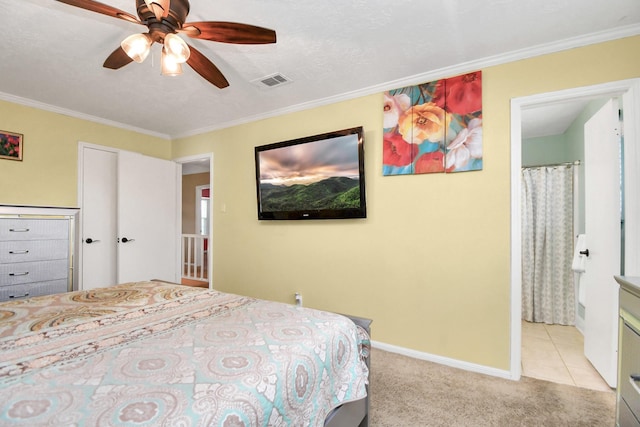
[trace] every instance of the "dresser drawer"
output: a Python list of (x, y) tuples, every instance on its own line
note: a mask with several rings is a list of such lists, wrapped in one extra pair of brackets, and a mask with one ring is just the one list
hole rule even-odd
[(8, 301), (58, 293), (68, 292), (68, 285), (67, 280), (63, 279), (59, 280), (27, 284), (4, 286), (0, 287), (0, 301)]
[(62, 259), (67, 259), (69, 256), (69, 245), (67, 240), (27, 240), (25, 241), (0, 241), (0, 264), (20, 262), (38, 261)]
[(4, 264), (0, 264), (0, 286), (12, 285), (36, 282), (41, 282), (67, 278), (69, 274), (69, 264), (68, 260), (62, 259), (62, 260), (31, 262)]
[(619, 382), (620, 394), (631, 410), (636, 416), (640, 415), (640, 336), (637, 331), (624, 321), (621, 337), (620, 377)]
[(625, 310), (635, 318), (640, 319), (640, 299), (631, 293), (621, 288), (619, 295), (620, 299), (620, 308)]
[(625, 404), (624, 399), (622, 402), (618, 402), (618, 420), (617, 427), (640, 427), (640, 423), (636, 417), (633, 414), (626, 403)]
[(35, 219), (13, 218), (4, 218), (0, 220), (0, 241), (15, 240), (29, 240), (52, 239), (69, 239), (69, 221), (65, 219)]

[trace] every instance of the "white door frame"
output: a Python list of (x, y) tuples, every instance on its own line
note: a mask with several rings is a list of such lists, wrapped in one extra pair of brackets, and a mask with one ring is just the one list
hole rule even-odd
[(633, 219), (640, 217), (640, 153), (640, 78), (601, 84), (511, 99), (511, 261), (510, 265), (511, 277), (511, 294), (510, 373), (511, 379), (519, 380), (521, 376), (521, 279), (522, 275), (521, 236), (521, 195), (520, 178), (522, 147), (521, 129), (522, 109), (566, 101), (571, 99), (605, 97), (619, 97), (629, 93), (634, 94), (623, 98), (623, 123), (625, 143), (625, 165), (634, 165), (634, 167), (625, 167), (625, 202), (626, 206), (625, 241), (625, 275), (640, 275), (640, 224)]
[[(209, 164), (209, 177), (210, 199), (210, 213), (209, 228), (208, 243), (207, 260), (208, 274), (209, 288), (213, 290), (213, 226), (214, 210), (213, 197), (214, 193), (213, 189), (214, 163), (214, 157), (213, 153), (205, 153), (194, 155), (172, 159), (176, 162), (180, 164), (188, 163), (196, 161), (208, 160)], [(182, 220), (182, 214), (181, 210), (182, 204), (181, 200), (182, 196), (181, 187), (182, 189), (182, 176), (178, 176), (178, 184), (179, 199), (178, 208), (179, 212), (177, 218), (180, 223)], [(181, 224), (178, 229), (178, 231), (182, 229)], [(179, 237), (181, 242), (181, 236), (177, 236)]]

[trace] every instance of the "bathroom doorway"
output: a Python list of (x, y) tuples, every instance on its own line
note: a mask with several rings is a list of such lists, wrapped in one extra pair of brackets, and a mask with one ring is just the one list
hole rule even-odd
[[(547, 340), (546, 347), (559, 353), (560, 347), (565, 349), (565, 355), (558, 354), (559, 359), (571, 359), (574, 364), (582, 364), (583, 360), (574, 359), (566, 350), (567, 343), (562, 343), (559, 339), (564, 338), (577, 342), (578, 347), (583, 345), (581, 341), (582, 335), (572, 326), (527, 324), (521, 321), (522, 308), (521, 282), (522, 278), (521, 237), (521, 215), (520, 170), (522, 165), (523, 143), (523, 136), (527, 126), (525, 110), (534, 108), (542, 110), (547, 105), (556, 106), (560, 105), (566, 107), (569, 103), (574, 101), (598, 103), (602, 100), (627, 94), (627, 98), (638, 99), (638, 82), (634, 80), (571, 90), (512, 100), (512, 274), (512, 351), (511, 368), (514, 378), (519, 378), (521, 374), (533, 376), (524, 365), (532, 352), (542, 357), (545, 344), (531, 345), (532, 336)], [(636, 170), (640, 164), (635, 146), (637, 143), (630, 144), (631, 140), (635, 141), (636, 130), (632, 128), (633, 136), (625, 135), (627, 146), (631, 147), (632, 155), (628, 159), (628, 165), (634, 164)], [(630, 111), (626, 111), (625, 123), (632, 117), (637, 117), (639, 111), (631, 105)], [(570, 151), (563, 154), (570, 156), (565, 161), (582, 160), (581, 156), (577, 156)], [(558, 373), (556, 382), (568, 382), (566, 376), (563, 380)], [(582, 212), (578, 217), (578, 222), (584, 219)], [(636, 249), (637, 242), (630, 246)], [(568, 370), (566, 365), (560, 369)], [(548, 150), (542, 154), (549, 155)], [(632, 205), (638, 206), (635, 200)], [(549, 381), (555, 379), (547, 377)], [(585, 182), (582, 176), (581, 183)], [(628, 259), (630, 254), (627, 250)], [(625, 107), (629, 104), (627, 100)]]
[(549, 106), (544, 105), (522, 111), (522, 222), (522, 375), (597, 390), (609, 390), (609, 387), (585, 356), (583, 331), (584, 325), (584, 300), (579, 291), (581, 273), (573, 273), (572, 266), (573, 257), (582, 260), (584, 256), (574, 256), (574, 245), (577, 234), (584, 234), (585, 205), (584, 200), (584, 168), (584, 124), (599, 107), (606, 102), (607, 98), (597, 98), (592, 100), (582, 99)]

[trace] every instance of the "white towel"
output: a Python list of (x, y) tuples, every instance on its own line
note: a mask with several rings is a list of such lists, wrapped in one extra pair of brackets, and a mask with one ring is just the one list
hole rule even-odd
[(586, 237), (583, 233), (577, 236), (577, 241), (574, 246), (574, 255), (572, 265), (572, 269), (574, 272), (581, 273), (585, 271), (585, 265), (587, 256), (579, 253), (586, 250)]
[(574, 272), (574, 283), (577, 283), (577, 295), (579, 304), (580, 304), (584, 307), (586, 307), (586, 288), (582, 282), (581, 284), (581, 281), (582, 273), (578, 272)]

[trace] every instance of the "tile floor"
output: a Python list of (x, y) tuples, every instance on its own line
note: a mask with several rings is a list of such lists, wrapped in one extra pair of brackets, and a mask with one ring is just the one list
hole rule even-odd
[(548, 325), (541, 323), (534, 323), (522, 321), (522, 375), (559, 383), (574, 385), (579, 387), (604, 391), (611, 391), (611, 389), (593, 367), (584, 355), (583, 346), (583, 336), (574, 326)]

